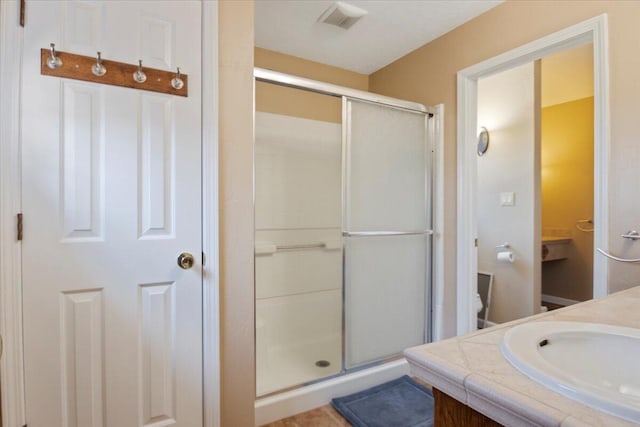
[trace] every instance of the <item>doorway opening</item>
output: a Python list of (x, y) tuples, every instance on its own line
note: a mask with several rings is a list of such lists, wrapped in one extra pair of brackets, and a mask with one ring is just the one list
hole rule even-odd
[(478, 245), (478, 269), (493, 274), (492, 306), (487, 314), (489, 324), (502, 323), (590, 299), (593, 293), (593, 75), (592, 44), (590, 43), (478, 79), (478, 123), (485, 139), (478, 142), (476, 189)]
[[(554, 53), (591, 43), (593, 47), (594, 81), (594, 150), (593, 225), (593, 249), (607, 247), (607, 175), (609, 136), (609, 111), (606, 15), (601, 15), (460, 71), (458, 75), (458, 180), (457, 293), (457, 334), (463, 334), (475, 330), (477, 324), (475, 303), (477, 291), (478, 250), (475, 244), (478, 234), (476, 190), (475, 178), (477, 174), (477, 150), (478, 110), (478, 81), (482, 78), (543, 58)], [(607, 295), (607, 264), (604, 257), (596, 257), (593, 250), (593, 297)], [(530, 302), (531, 315), (540, 310), (539, 299), (535, 300), (532, 295)], [(535, 237), (541, 239), (540, 232)], [(540, 253), (533, 255), (541, 257)]]

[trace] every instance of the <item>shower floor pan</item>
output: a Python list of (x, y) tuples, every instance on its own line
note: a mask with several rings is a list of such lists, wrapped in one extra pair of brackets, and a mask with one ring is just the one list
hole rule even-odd
[(260, 397), (274, 392), (310, 382), (339, 373), (341, 369), (341, 337), (336, 337), (312, 342), (271, 348), (267, 350), (266, 361), (263, 354), (258, 354), (257, 365), (257, 395)]

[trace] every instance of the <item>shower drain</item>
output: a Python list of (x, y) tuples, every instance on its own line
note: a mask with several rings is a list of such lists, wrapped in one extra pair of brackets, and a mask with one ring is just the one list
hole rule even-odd
[(330, 366), (330, 362), (326, 360), (320, 360), (316, 362), (315, 365), (322, 368), (328, 367)]

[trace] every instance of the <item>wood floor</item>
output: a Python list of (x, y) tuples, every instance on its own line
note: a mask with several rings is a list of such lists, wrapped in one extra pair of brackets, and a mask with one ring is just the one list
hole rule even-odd
[[(327, 405), (299, 414), (267, 424), (261, 427), (349, 427), (352, 425), (346, 420), (330, 405)], [(417, 377), (412, 377), (415, 381), (429, 388), (432, 388), (429, 384)]]
[(542, 304), (543, 306), (547, 306), (548, 310), (550, 311), (562, 308), (566, 307), (565, 306), (548, 302), (547, 301), (543, 301)]
[(352, 425), (344, 419), (331, 405), (326, 405), (309, 411), (268, 424), (262, 427), (348, 427)]

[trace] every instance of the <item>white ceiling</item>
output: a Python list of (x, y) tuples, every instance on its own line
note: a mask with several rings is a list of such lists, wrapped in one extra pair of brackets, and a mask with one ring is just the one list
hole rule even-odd
[(348, 30), (317, 22), (318, 18), (334, 2), (330, 0), (255, 0), (255, 28), (256, 46), (369, 75), (410, 52), (500, 4), (502, 0), (346, 0), (350, 4), (370, 12)]

